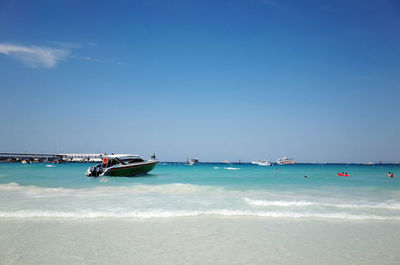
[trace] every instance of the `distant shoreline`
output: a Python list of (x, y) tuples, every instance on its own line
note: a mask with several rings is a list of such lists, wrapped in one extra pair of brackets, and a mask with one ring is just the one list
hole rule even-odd
[[(109, 154), (103, 153), (95, 153), (78, 154), (80, 153), (72, 154), (56, 154), (42, 153), (44, 154), (36, 153), (0, 153), (0, 163), (8, 162), (13, 163), (19, 163), (25, 160), (29, 163), (97, 163), (101, 163), (104, 157)], [(301, 165), (308, 165), (312, 164), (317, 165), (399, 165), (400, 161), (398, 162), (385, 162), (379, 161), (375, 162), (369, 161), (365, 161), (361, 162), (297, 162), (294, 164)], [(237, 160), (234, 162), (227, 160), (223, 161), (199, 161), (195, 163), (207, 164), (251, 164), (251, 161), (245, 161)], [(189, 163), (183, 160), (181, 161), (160, 161), (160, 163)], [(274, 165), (278, 164), (275, 162), (270, 162)]]
[[(386, 163), (382, 162), (382, 163), (367, 164), (359, 162), (359, 163), (354, 162), (350, 163), (342, 162), (328, 162), (324, 163), (312, 162), (301, 162), (297, 163), (288, 165), (280, 165), (275, 163), (270, 166), (285, 166), (308, 165), (359, 165), (368, 166), (391, 165), (400, 165), (400, 162), (396, 163)], [(251, 162), (232, 162), (230, 163), (214, 161), (203, 161), (205, 162), (200, 162), (197, 164), (224, 164), (228, 165), (232, 164), (237, 165), (253, 165)], [(101, 162), (94, 162), (70, 161), (66, 161), (59, 164), (97, 164)], [(187, 163), (184, 161), (159, 161), (159, 163), (163, 164), (181, 164), (185, 165)], [(0, 160), (0, 163), (11, 163), (9, 164), (21, 163), (21, 161), (12, 161)], [(53, 162), (45, 161), (33, 161), (30, 163), (34, 164), (47, 163), (51, 163)]]

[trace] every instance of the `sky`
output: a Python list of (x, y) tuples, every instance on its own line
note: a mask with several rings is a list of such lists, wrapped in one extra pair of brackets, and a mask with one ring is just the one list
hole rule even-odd
[(154, 152), (161, 161), (182, 161), (196, 156), (202, 161), (250, 161), (254, 159), (274, 160), (285, 155), (299, 162), (362, 162), (369, 161), (400, 162), (400, 1), (258, 0), (210, 0), (62, 1), (0, 0), (0, 152), (95, 153), (133, 153), (148, 157)]

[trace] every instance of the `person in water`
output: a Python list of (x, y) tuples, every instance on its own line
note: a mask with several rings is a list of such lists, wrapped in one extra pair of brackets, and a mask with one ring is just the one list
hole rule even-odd
[(393, 172), (392, 172), (390, 176), (392, 178), (396, 177), (395, 176)]

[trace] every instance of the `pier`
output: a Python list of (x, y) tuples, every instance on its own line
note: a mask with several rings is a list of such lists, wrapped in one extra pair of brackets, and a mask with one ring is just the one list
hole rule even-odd
[(76, 163), (98, 163), (102, 161), (105, 154), (50, 154), (28, 153), (0, 153), (0, 162), (20, 162), (24, 161), (29, 162), (38, 162), (59, 163), (63, 163), (67, 162)]

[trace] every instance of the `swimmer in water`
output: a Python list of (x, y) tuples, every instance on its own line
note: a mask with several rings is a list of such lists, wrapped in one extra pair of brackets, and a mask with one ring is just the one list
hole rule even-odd
[(389, 171), (387, 174), (387, 176), (391, 177), (392, 173)]
[(393, 171), (390, 176), (392, 178), (396, 177), (395, 176), (393, 173)]

